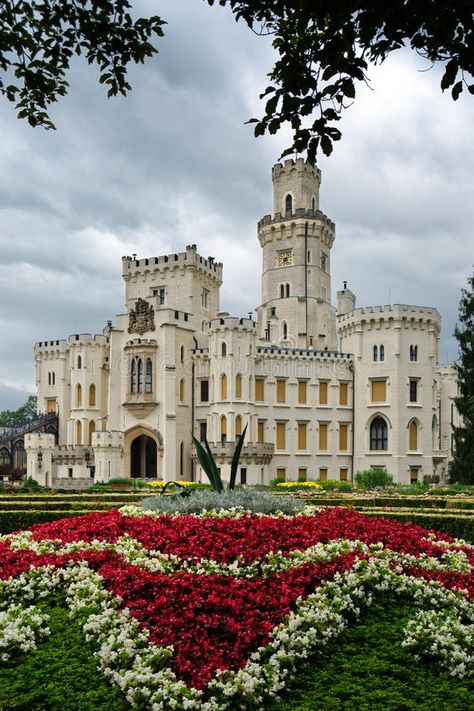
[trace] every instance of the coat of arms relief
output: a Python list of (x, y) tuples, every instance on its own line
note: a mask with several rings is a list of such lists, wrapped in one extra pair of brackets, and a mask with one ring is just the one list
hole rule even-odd
[(131, 309), (129, 315), (129, 320), (128, 333), (137, 333), (141, 335), (149, 331), (155, 331), (154, 314), (154, 308), (142, 298), (138, 298), (134, 309)]

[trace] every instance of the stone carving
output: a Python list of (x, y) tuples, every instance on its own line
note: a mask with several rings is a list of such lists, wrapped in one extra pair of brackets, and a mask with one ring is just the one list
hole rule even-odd
[(142, 335), (146, 332), (155, 330), (154, 315), (154, 310), (152, 306), (147, 303), (144, 299), (138, 298), (134, 309), (131, 309), (129, 315), (129, 322), (128, 333), (137, 333)]

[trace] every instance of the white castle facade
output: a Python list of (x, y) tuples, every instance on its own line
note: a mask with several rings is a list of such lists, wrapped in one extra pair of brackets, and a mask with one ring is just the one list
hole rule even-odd
[(356, 308), (356, 299), (346, 284), (337, 294), (337, 310), (331, 303), (331, 255), (336, 227), (319, 209), (320, 171), (300, 159), (273, 166), (274, 213), (258, 222), (258, 237), (262, 252), (262, 301), (255, 319), (234, 317), (219, 311), (219, 292), (222, 281), (222, 264), (200, 256), (194, 244), (181, 253), (144, 259), (122, 258), (126, 311), (105, 327), (101, 335), (75, 334), (64, 340), (43, 341), (35, 345), (38, 411), (58, 413), (58, 435), (33, 433), (25, 437), (29, 475), (49, 486), (79, 486), (120, 476), (172, 480), (204, 480), (192, 446), (191, 434), (209, 440), (224, 478), (228, 477), (235, 441), (248, 425), (239, 473), (241, 483), (267, 483), (272, 479), (352, 479), (356, 471), (384, 467), (401, 484), (430, 477), (445, 479), (451, 451), (451, 428), (456, 415), (453, 403), (457, 385), (453, 367), (439, 365), (440, 316), (436, 308), (405, 305)]

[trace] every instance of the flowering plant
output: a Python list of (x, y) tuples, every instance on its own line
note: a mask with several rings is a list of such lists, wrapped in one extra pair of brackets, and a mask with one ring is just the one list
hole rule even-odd
[[(456, 677), (471, 674), (473, 649), (470, 641), (474, 620), (474, 547), (440, 534), (430, 533), (415, 525), (370, 518), (348, 509), (314, 510), (295, 516), (250, 515), (238, 510), (205, 515), (169, 516), (144, 514), (133, 507), (32, 526), (31, 530), (0, 537), (0, 640), (7, 639), (0, 651), (10, 655), (21, 648), (25, 638), (29, 647), (47, 633), (46, 620), (35, 618), (34, 603), (62, 587), (71, 615), (79, 619), (104, 675), (124, 693), (131, 706), (153, 709), (252, 709), (265, 707), (265, 699), (281, 691), (303, 658), (316, 653), (345, 628), (376, 596), (388, 591), (410, 596), (416, 608), (404, 642), (418, 655), (429, 655)], [(16, 638), (9, 630), (21, 607), (25, 614)]]

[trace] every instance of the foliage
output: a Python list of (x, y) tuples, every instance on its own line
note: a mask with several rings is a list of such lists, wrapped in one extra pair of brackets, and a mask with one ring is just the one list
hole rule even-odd
[(393, 484), (393, 480), (392, 476), (382, 469), (370, 469), (355, 473), (355, 481), (359, 487), (365, 490), (369, 490), (377, 488), (385, 488), (390, 486)]
[(112, 708), (116, 711), (128, 711), (130, 707), (97, 670), (97, 663), (84, 641), (84, 636), (79, 624), (70, 620), (62, 599), (58, 598), (41, 605), (49, 616), (49, 624), (52, 634), (34, 650), (2, 666), (2, 680), (0, 686), (0, 708), (4, 711), (24, 711), (24, 709), (48, 709), (48, 711), (108, 711)]
[(468, 279), (468, 289), (462, 289), (459, 310), (459, 317), (460, 325), (456, 325), (455, 334), (459, 347), (459, 360), (457, 365), (458, 385), (458, 395), (455, 399), (455, 404), (461, 418), (461, 422), (458, 427), (454, 427), (453, 435), (454, 443), (454, 457), (450, 465), (450, 477), (452, 481), (463, 483), (474, 483), (474, 275)]
[[(262, 94), (267, 100), (263, 117), (255, 122), (255, 135), (273, 134), (286, 124), (293, 129), (293, 144), (282, 155), (308, 150), (308, 160), (313, 161), (319, 148), (327, 155), (331, 154), (333, 142), (340, 139), (341, 133), (335, 124), (340, 120), (342, 111), (355, 100), (357, 82), (366, 81), (369, 63), (380, 64), (395, 50), (408, 46), (432, 64), (440, 61), (445, 65), (441, 83), (441, 90), (451, 89), (452, 98), (456, 101), (465, 87), (474, 94), (474, 84), (467, 84), (474, 75), (474, 42), (472, 4), (469, 0), (434, 0), (429, 3), (419, 0), (394, 0), (390, 3), (367, 0), (349, 0), (289, 3), (282, 0), (219, 0), (219, 4), (230, 6), (237, 19), (241, 18), (257, 33), (274, 35), (273, 45), (279, 56), (269, 76), (271, 83)], [(207, 0), (212, 6), (216, 0)]]
[(429, 663), (414, 662), (411, 653), (401, 646), (407, 621), (413, 616), (413, 605), (410, 599), (386, 595), (377, 599), (356, 625), (347, 629), (340, 637), (328, 643), (322, 655), (312, 657), (291, 681), (283, 698), (266, 708), (270, 711), (308, 711), (313, 708), (322, 711), (333, 711), (341, 709), (359, 709), (363, 711), (384, 711), (388, 709), (401, 709), (415, 711), (434, 709), (462, 709), (470, 706), (474, 685), (472, 681), (459, 682), (449, 677), (447, 673), (441, 673)]
[[(224, 485), (213, 454), (209, 444), (206, 438), (204, 438), (204, 447), (201, 443), (193, 434), (192, 437), (201, 466), (209, 480), (214, 491), (220, 493), (224, 491)], [(236, 478), (237, 474), (238, 466), (245, 437), (248, 425), (246, 425), (242, 433), (238, 438), (233, 454), (231, 463), (230, 482), (229, 480), (228, 490), (231, 491), (235, 489)]]
[[(286, 124), (292, 127), (294, 143), (283, 155), (308, 150), (308, 158), (313, 161), (319, 148), (328, 156), (342, 133), (336, 126), (342, 112), (355, 98), (357, 81), (367, 81), (368, 64), (382, 63), (394, 50), (407, 46), (432, 63), (441, 62), (445, 65), (441, 83), (442, 91), (449, 89), (455, 101), (466, 86), (474, 94), (474, 86), (467, 83), (473, 75), (474, 37), (472, 30), (472, 3), (468, 0), (395, 0), (390, 3), (350, 0), (288, 3), (283, 0), (219, 0), (220, 5), (229, 6), (237, 20), (243, 19), (256, 34), (273, 35), (273, 45), (279, 56), (269, 76), (271, 83), (261, 96), (267, 99), (263, 117), (255, 122), (255, 135), (275, 133)], [(128, 0), (63, 0), (15, 1), (0, 4), (0, 25), (2, 29), (0, 48), (0, 93), (17, 106), (19, 118), (26, 118), (32, 126), (54, 127), (47, 112), (50, 105), (68, 92), (67, 75), (73, 55), (84, 55), (89, 63), (99, 66), (99, 82), (107, 87), (109, 96), (127, 93), (131, 88), (127, 81), (127, 70), (131, 62), (142, 63), (157, 51), (152, 41), (163, 36), (164, 21), (158, 16), (133, 20), (129, 12), (131, 4)], [(217, 4), (215, 0), (207, 0), (209, 5)]]
[[(26, 402), (15, 411), (5, 410), (0, 412), (0, 427), (10, 427), (17, 428), (28, 424), (36, 418), (37, 397), (34, 395), (28, 395)], [(1, 48), (0, 50), (0, 62), (1, 60)], [(2, 11), (0, 8), (0, 19)], [(0, 88), (1, 86), (1, 79), (0, 81)]]
[[(451, 536), (462, 539), (466, 541), (474, 544), (474, 517), (463, 515), (439, 514), (428, 512), (402, 512), (396, 511), (383, 511), (384, 518), (403, 523), (414, 523), (427, 529), (439, 531)], [(378, 511), (364, 511), (364, 514), (368, 516), (380, 517), (382, 512)]]
[(9, 533), (30, 527), (34, 524), (48, 522), (72, 516), (78, 515), (78, 511), (71, 511), (69, 512), (64, 510), (48, 511), (38, 508), (35, 510), (22, 510), (6, 511), (0, 510), (0, 534), (4, 534)]
[(292, 497), (278, 497), (268, 493), (248, 489), (234, 490), (220, 492), (214, 491), (195, 491), (188, 497), (151, 497), (143, 500), (142, 505), (144, 510), (170, 514), (177, 513), (184, 514), (199, 513), (203, 510), (211, 510), (220, 511), (240, 507), (253, 513), (263, 513), (268, 514), (280, 511), (286, 514), (291, 514), (300, 511), (304, 508), (304, 503)]

